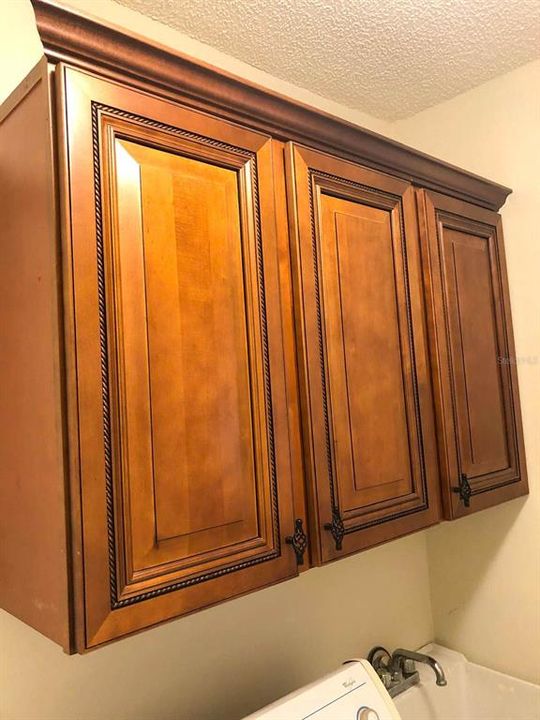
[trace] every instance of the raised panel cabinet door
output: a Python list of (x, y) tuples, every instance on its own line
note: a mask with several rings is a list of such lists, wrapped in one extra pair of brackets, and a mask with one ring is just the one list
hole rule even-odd
[(76, 399), (70, 426), (72, 444), (77, 442), (78, 457), (73, 460), (74, 491), (80, 496), (81, 610), (85, 632), (79, 643), (87, 647), (297, 574), (296, 556), (286, 540), (294, 532), (276, 232), (278, 222), (286, 223), (285, 207), (275, 207), (273, 168), (276, 156), (270, 137), (64, 66), (59, 81), (62, 100), (61, 132), (66, 148), (64, 161), (67, 273), (72, 273), (73, 357), (68, 363)]
[(302, 394), (307, 419), (305, 445), (312, 486), (312, 500), (318, 519), (318, 560), (325, 562), (438, 522), (439, 512), (435, 445), (425, 329), (414, 191), (408, 183), (290, 143), (287, 160), (298, 308), (298, 343), (301, 350)]
[(432, 192), (418, 191), (424, 251), (424, 268), (428, 293), (430, 340), (434, 378), (444, 510), (447, 518), (459, 517), (528, 492), (522, 432), (515, 356), (500, 216), (493, 212)]

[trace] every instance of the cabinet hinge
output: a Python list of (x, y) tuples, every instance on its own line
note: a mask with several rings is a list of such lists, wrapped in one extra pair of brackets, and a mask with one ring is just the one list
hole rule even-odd
[(297, 565), (304, 565), (304, 554), (308, 544), (308, 538), (303, 529), (303, 521), (300, 517), (295, 520), (295, 525), (294, 534), (285, 538), (286, 543), (291, 545), (296, 555)]
[(345, 533), (345, 529), (344, 524), (338, 509), (334, 509), (332, 515), (332, 519), (331, 523), (327, 523), (323, 526), (326, 530), (330, 531), (335, 542), (335, 546), (338, 551), (342, 550), (342, 543)]
[(459, 485), (451, 488), (453, 492), (458, 494), (463, 503), (466, 508), (470, 507), (470, 499), (472, 494), (472, 490), (466, 474), (465, 473), (461, 473)]

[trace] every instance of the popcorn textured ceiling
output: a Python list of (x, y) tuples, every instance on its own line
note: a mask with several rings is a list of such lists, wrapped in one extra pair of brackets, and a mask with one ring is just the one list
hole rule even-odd
[(163, 23), (271, 74), (348, 106), (387, 120), (404, 118), (451, 97), (540, 56), (540, 0), (116, 0), (121, 4)]

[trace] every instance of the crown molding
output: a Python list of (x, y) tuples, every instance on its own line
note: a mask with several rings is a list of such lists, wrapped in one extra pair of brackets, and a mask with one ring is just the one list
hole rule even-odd
[(147, 40), (46, 0), (32, 0), (39, 34), (50, 63), (67, 62), (111, 78), (123, 81), (200, 109), (208, 111), (286, 141), (291, 140), (405, 179), (417, 185), (496, 211), (500, 209), (511, 192), (509, 188), (490, 181), (348, 122), (285, 97)]

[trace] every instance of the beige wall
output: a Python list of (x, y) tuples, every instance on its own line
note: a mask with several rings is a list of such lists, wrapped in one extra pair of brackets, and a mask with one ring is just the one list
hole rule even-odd
[(4, 100), (19, 82), (32, 68), (39, 60), (43, 53), (33, 18), (33, 12), (29, 0), (8, 0), (0, 5), (0, 58), (2, 62), (2, 68), (0, 72), (0, 103)]
[(514, 191), (503, 208), (506, 249), (530, 489), (530, 498), (517, 500), (455, 523), (441, 525), (427, 533), (435, 633), (438, 642), (463, 651), (470, 659), (540, 682), (540, 231), (540, 61), (536, 61), (428, 110), (395, 124), (392, 133), (399, 140), (511, 187)]
[[(425, 537), (420, 534), (343, 561), (326, 568), (312, 570), (300, 578), (174, 622), (80, 657), (69, 657), (49, 641), (5, 613), (0, 612), (0, 717), (4, 720), (234, 720), (335, 667), (347, 656), (365, 654), (373, 644), (420, 646), (433, 637)], [(383, 133), (387, 124), (348, 109), (282, 82), (106, 0), (77, 0), (74, 4), (171, 46), (261, 84)], [(42, 55), (28, 0), (4, 0), (0, 7), (1, 98), (5, 97)], [(392, 608), (385, 607), (387, 597), (400, 599)]]
[[(432, 638), (428, 577), (423, 535), (415, 535), (321, 569), (313, 569), (296, 579), (173, 622), (126, 639), (83, 656), (68, 656), (39, 634), (4, 613), (0, 613), (2, 666), (0, 686), (1, 720), (236, 720), (279, 696), (336, 668), (345, 658), (365, 654), (375, 644), (418, 646)], [(386, 605), (391, 598), (399, 598), (393, 606)]]

